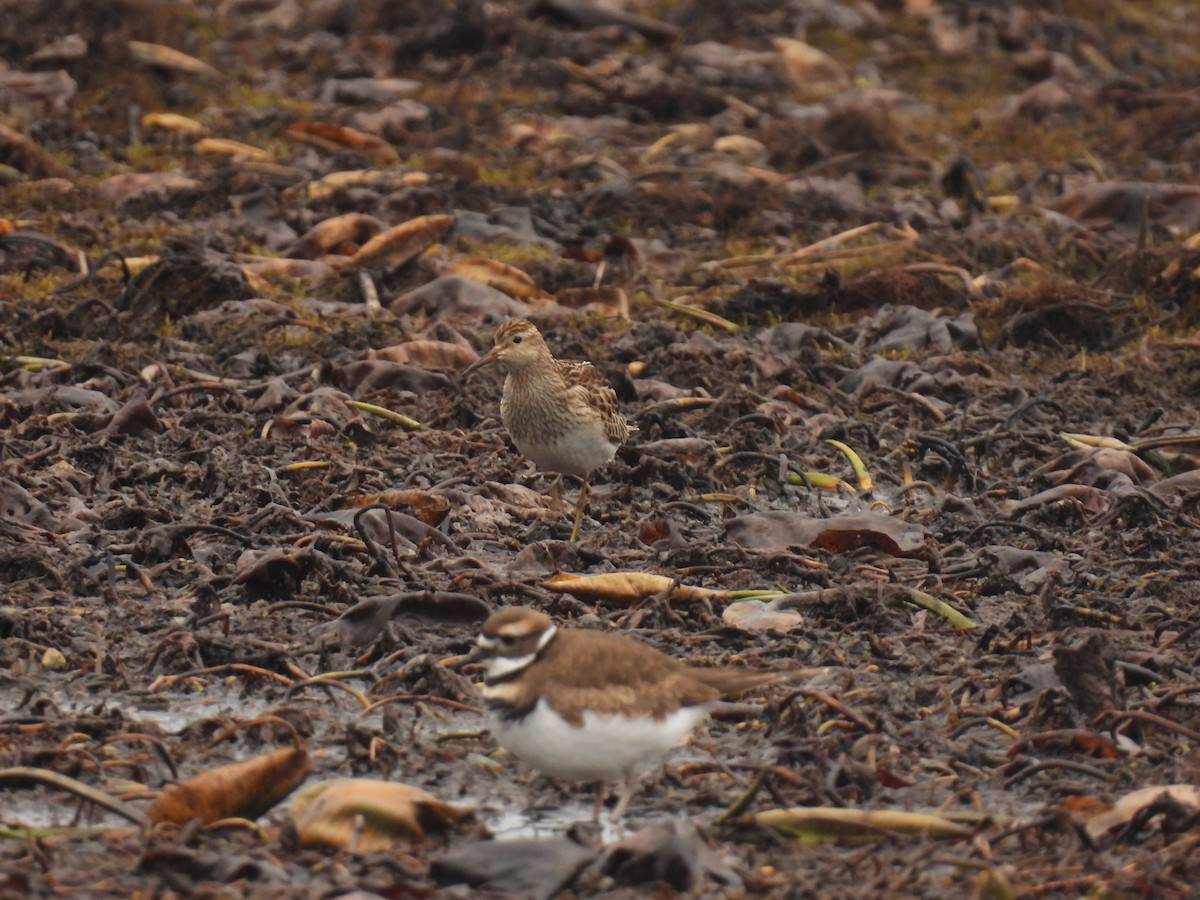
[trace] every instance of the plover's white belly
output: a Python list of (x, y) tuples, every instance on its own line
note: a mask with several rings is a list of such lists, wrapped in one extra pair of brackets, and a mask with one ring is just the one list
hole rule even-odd
[(618, 447), (607, 436), (599, 422), (567, 430), (553, 438), (547, 439), (530, 434), (513, 434), (513, 439), (519, 451), (542, 469), (583, 477), (594, 469), (611, 461)]
[(584, 781), (610, 781), (652, 767), (671, 749), (679, 744), (707, 715), (707, 706), (686, 707), (659, 721), (649, 717), (632, 719), (586, 713), (582, 727), (572, 726), (553, 711), (544, 700), (539, 700), (533, 711), (518, 721), (493, 720), (492, 727), (499, 743), (531, 767), (547, 775)]

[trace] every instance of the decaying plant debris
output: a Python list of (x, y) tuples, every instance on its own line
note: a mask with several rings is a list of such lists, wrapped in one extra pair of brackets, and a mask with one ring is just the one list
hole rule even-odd
[[(515, 2), (15, 0), (0, 10), (0, 858), (0, 896), (433, 896), (487, 885), (498, 896), (598, 896), (628, 887), (721, 896), (1190, 896), (1199, 882), (1196, 787), (1200, 420), (1196, 405), (1200, 310), (1200, 31), (1183, 0), (1084, 2)], [(621, 836), (590, 826), (587, 790), (537, 779), (488, 739), (463, 655), (490, 610), (533, 605), (576, 627), (620, 628), (694, 663), (803, 669), (806, 679), (731, 703), (640, 792)], [(458, 379), (505, 317), (530, 316), (559, 357), (592, 359), (640, 431), (594, 479), (581, 542), (567, 543), (571, 520), (499, 427), (497, 381)]]

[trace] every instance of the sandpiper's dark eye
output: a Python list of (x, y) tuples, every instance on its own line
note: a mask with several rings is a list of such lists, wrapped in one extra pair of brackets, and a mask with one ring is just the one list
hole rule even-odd
[(512, 341), (513, 344), (519, 344), (521, 343), (523, 338), (522, 337), (518, 335), (513, 338)]

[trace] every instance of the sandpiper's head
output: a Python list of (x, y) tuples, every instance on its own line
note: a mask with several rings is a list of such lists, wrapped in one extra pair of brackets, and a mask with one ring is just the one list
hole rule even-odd
[(526, 366), (538, 364), (551, 355), (538, 329), (527, 319), (515, 319), (501, 325), (496, 331), (494, 348), (462, 371), (463, 376), (491, 364), (499, 364), (508, 372), (518, 371)]
[(523, 670), (533, 662), (558, 631), (549, 616), (530, 608), (514, 607), (500, 610), (489, 617), (483, 624), (473, 657), (484, 665), (488, 683)]

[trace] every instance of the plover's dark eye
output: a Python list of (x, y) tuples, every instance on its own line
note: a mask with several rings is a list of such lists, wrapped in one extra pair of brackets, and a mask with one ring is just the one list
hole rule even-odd
[(520, 335), (513, 337), (512, 342), (514, 344), (520, 344), (523, 339)]

